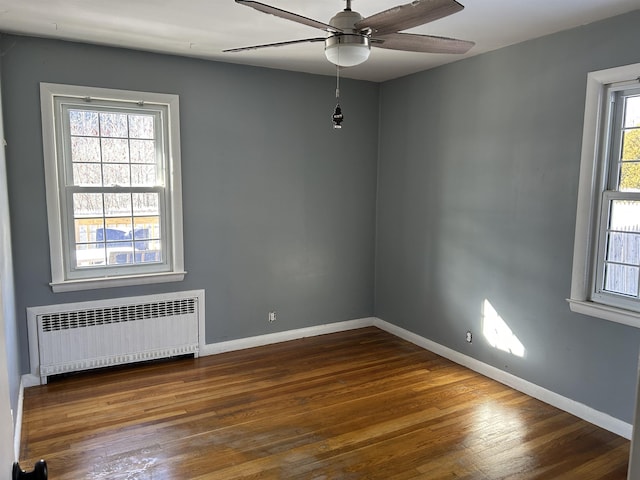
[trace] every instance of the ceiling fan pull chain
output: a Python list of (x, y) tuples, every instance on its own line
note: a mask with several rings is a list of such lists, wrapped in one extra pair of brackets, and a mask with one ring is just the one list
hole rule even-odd
[(342, 129), (341, 124), (344, 118), (341, 109), (339, 102), (339, 82), (340, 76), (339, 74), (340, 70), (340, 66), (336, 64), (336, 98), (337, 102), (335, 110), (332, 116), (333, 124), (334, 129)]

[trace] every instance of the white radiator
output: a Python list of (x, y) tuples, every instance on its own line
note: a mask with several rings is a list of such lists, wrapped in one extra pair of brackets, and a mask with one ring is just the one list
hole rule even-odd
[(27, 308), (31, 370), (32, 374), (39, 376), (42, 384), (47, 383), (47, 376), (64, 373), (187, 354), (199, 355), (199, 331), (204, 319), (204, 290), (157, 295), (125, 298)]

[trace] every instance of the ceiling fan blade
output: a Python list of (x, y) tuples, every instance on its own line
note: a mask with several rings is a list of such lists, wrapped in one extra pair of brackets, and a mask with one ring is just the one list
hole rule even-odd
[(250, 0), (234, 0), (238, 3), (255, 9), (261, 12), (269, 14), (295, 22), (330, 32), (341, 32), (343, 31), (325, 23), (284, 10), (258, 2)]
[(355, 24), (356, 29), (363, 30), (370, 29), (375, 36), (398, 32), (442, 18), (462, 10), (464, 6), (454, 0), (415, 0), (408, 4), (397, 6), (382, 12), (373, 15), (362, 20)]
[(468, 41), (444, 37), (403, 33), (393, 33), (388, 35), (377, 36), (371, 40), (372, 46), (388, 49), (427, 53), (439, 53), (462, 54), (466, 53), (469, 49), (475, 45), (475, 42)]
[(236, 48), (223, 50), (222, 53), (233, 52), (237, 52), (253, 50), (270, 47), (276, 47), (289, 45), (301, 43), (323, 42), (326, 40), (325, 37), (320, 37), (316, 38), (313, 38), (296, 40), (264, 44), (245, 47)]

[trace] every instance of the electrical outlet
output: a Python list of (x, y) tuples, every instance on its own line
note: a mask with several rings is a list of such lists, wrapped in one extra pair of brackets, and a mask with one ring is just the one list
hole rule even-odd
[(468, 343), (472, 343), (472, 333), (471, 331), (467, 331), (466, 334), (466, 340)]
[(272, 323), (276, 321), (276, 312), (274, 311), (270, 311), (268, 315), (268, 320), (271, 324)]

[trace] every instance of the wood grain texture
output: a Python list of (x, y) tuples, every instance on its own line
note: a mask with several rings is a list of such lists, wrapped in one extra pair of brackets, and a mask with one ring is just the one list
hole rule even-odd
[(77, 375), (25, 390), (21, 452), (21, 463), (28, 465), (43, 457), (48, 462), (50, 479), (373, 479), (396, 480), (421, 479), (572, 479), (581, 480), (626, 479), (630, 442), (380, 330), (372, 327), (195, 359), (188, 358)]

